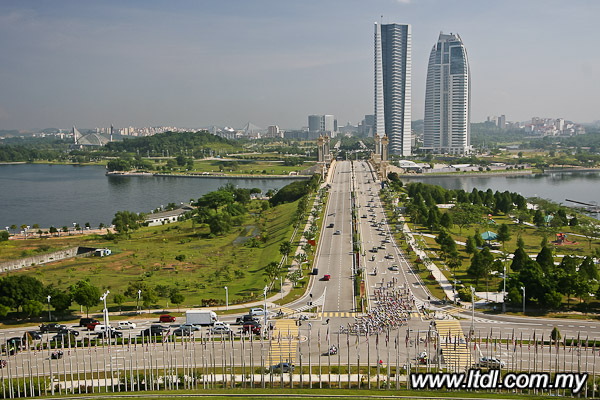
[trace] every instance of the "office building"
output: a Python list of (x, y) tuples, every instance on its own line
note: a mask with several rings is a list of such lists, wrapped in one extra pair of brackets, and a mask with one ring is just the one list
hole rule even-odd
[(374, 80), (375, 91), (374, 102), (375, 127), (374, 134), (380, 136), (387, 136), (389, 140), (389, 149), (391, 154), (406, 156), (411, 156), (411, 26), (404, 24), (381, 24), (375, 23)]
[(467, 53), (459, 34), (446, 34), (440, 33), (438, 41), (431, 50), (428, 67), (426, 86), (424, 123), (424, 149), (435, 153), (466, 154), (471, 151), (470, 140), (470, 74)]
[(309, 115), (308, 120), (309, 132), (316, 132), (327, 135), (331, 137), (334, 137), (337, 130), (337, 121), (333, 115)]

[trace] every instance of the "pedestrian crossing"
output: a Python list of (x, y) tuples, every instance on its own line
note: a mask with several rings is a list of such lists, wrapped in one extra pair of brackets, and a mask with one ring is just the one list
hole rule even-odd
[(336, 317), (349, 318), (353, 318), (359, 316), (359, 313), (353, 312), (320, 312), (316, 314), (318, 318), (327, 317)]
[(284, 314), (285, 315), (290, 315), (296, 313), (296, 310), (283, 306), (277, 306), (272, 312), (276, 314), (280, 313), (280, 312)]
[(267, 360), (270, 366), (283, 362), (289, 362), (293, 364), (295, 362), (299, 339), (298, 327), (296, 325), (296, 321), (291, 319), (281, 319), (275, 321), (275, 324), (272, 333)]
[(437, 331), (440, 339), (440, 346), (447, 368), (456, 371), (464, 371), (472, 362), (472, 357), (469, 349), (466, 344), (465, 337), (460, 324), (457, 320), (439, 320), (435, 322)]

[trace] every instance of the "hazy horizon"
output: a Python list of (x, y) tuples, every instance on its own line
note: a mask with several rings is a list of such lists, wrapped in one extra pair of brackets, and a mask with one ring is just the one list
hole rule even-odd
[(423, 119), (425, 80), (428, 57), (440, 31), (459, 33), (468, 51), (472, 81), (472, 122), (483, 121), (489, 115), (505, 114), (509, 121), (525, 121), (534, 116), (566, 119), (584, 123), (600, 120), (594, 95), (600, 91), (600, 55), (593, 50), (597, 45), (596, 15), (600, 15), (600, 2), (584, 1), (507, 0), (502, 2), (417, 0), (335, 1), (183, 1), (166, 3), (157, 1), (120, 1), (87, 2), (60, 0), (51, 2), (25, 1), (0, 3), (0, 50), (3, 57), (0, 72), (0, 129), (64, 128), (74, 125), (84, 128), (115, 126), (159, 126), (198, 127), (212, 125), (242, 127), (249, 121), (263, 128), (271, 124), (291, 129), (306, 126), (308, 114), (335, 114), (339, 126), (359, 122), (365, 114), (373, 114), (373, 22), (411, 23), (412, 27), (412, 119)]

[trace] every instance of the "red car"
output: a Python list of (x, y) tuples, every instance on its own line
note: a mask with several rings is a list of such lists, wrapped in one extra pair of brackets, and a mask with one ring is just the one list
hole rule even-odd
[(86, 326), (87, 330), (92, 331), (96, 330), (95, 329), (95, 326), (99, 324), (99, 323), (97, 320), (96, 322), (88, 323)]
[(167, 314), (163, 315), (162, 314), (159, 318), (159, 321), (162, 323), (166, 323), (175, 322), (176, 318)]
[(329, 281), (331, 277), (330, 276), (329, 274), (325, 274), (322, 279), (324, 281)]

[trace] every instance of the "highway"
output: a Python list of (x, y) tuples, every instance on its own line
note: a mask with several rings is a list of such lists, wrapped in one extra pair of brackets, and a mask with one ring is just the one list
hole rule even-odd
[[(222, 341), (220, 336), (209, 335), (207, 328), (195, 333), (196, 342), (184, 340), (168, 344), (96, 346), (67, 350), (62, 360), (51, 360), (48, 350), (37, 351), (27, 350), (7, 358), (9, 367), (0, 368), (2, 379), (29, 376), (44, 376), (61, 374), (64, 387), (70, 385), (72, 375), (98, 379), (108, 374), (118, 381), (126, 371), (150, 371), (150, 364), (158, 371), (166, 371), (171, 368), (231, 371), (231, 366), (247, 369), (246, 376), (260, 366), (267, 367), (283, 362), (291, 362), (297, 366), (310, 366), (313, 374), (325, 366), (346, 365), (399, 365), (414, 364), (419, 353), (426, 350), (436, 363), (433, 340), (424, 340), (426, 334), (442, 322), (428, 319), (420, 307), (439, 309), (443, 322), (454, 321), (463, 332), (470, 332), (472, 321), (468, 311), (441, 305), (430, 293), (404, 257), (393, 236), (396, 227), (388, 225), (379, 196), (380, 183), (367, 162), (340, 161), (335, 164), (314, 265), (318, 272), (311, 277), (306, 295), (285, 307), (294, 310), (305, 308), (312, 302), (322, 301), (315, 318), (305, 321), (286, 318), (272, 321), (271, 340), (244, 336), (244, 341), (235, 327), (235, 341)], [(461, 368), (471, 365), (482, 356), (495, 356), (505, 361), (508, 368), (549, 371), (559, 369), (571, 371), (600, 369), (600, 350), (570, 348), (560, 345), (556, 357), (556, 348), (548, 348), (549, 333), (555, 325), (570, 338), (600, 338), (600, 321), (556, 320), (541, 318), (523, 318), (477, 313), (474, 320), (475, 337), (483, 339), (483, 344), (457, 342), (469, 359), (461, 364)], [(406, 326), (368, 337), (342, 333), (341, 329), (354, 322), (357, 317), (377, 306), (373, 291), (382, 287), (410, 291), (414, 297), (414, 307)], [(354, 303), (352, 274), (353, 258), (351, 223), (351, 190), (356, 194), (357, 220), (362, 252), (359, 259), (359, 267), (364, 267), (368, 302), (363, 305)], [(31, 327), (0, 331), (0, 339), (4, 344), (8, 338), (20, 336)], [(546, 340), (544, 351), (533, 344), (519, 344), (519, 340), (532, 340), (534, 330), (537, 340), (543, 336)], [(123, 333), (125, 337), (133, 337), (150, 325), (151, 321), (137, 321), (138, 328)], [(440, 331), (435, 341), (451, 343), (454, 332), (445, 338), (446, 332)], [(332, 343), (340, 350), (333, 357), (323, 355)], [(237, 315), (227, 315), (224, 320), (233, 321)], [(95, 384), (108, 385), (103, 379)], [(80, 338), (88, 334), (81, 329)], [(461, 318), (454, 320), (452, 314)], [(43, 340), (47, 343), (48, 333)]]

